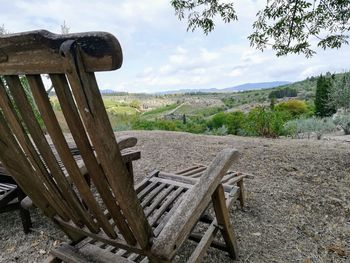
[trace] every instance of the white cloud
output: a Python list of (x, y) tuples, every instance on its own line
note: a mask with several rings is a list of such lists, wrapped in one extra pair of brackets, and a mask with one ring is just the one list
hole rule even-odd
[(276, 58), (274, 53), (268, 50), (262, 53), (250, 47), (249, 42), (246, 38), (252, 30), (251, 25), (254, 20), (257, 11), (266, 4), (266, 0), (234, 1), (240, 21), (232, 24), (217, 23), (215, 31), (206, 37), (201, 31), (191, 32), (186, 32), (186, 22), (177, 20), (169, 1), (159, 0), (137, 0), (129, 1), (125, 0), (83, 1), (54, 0), (50, 1), (38, 0), (29, 1), (21, 0), (4, 1), (0, 0), (0, 24), (4, 23), (8, 30), (12, 32), (17, 32), (42, 28), (59, 33), (61, 24), (65, 20), (72, 32), (98, 30), (108, 31), (117, 36), (123, 48), (124, 64), (121, 70), (109, 73), (98, 74), (98, 79), (101, 84), (101, 88), (110, 88), (123, 91), (146, 92), (163, 90), (189, 88), (223, 88), (246, 82), (254, 82), (278, 80), (298, 80), (327, 71), (334, 72), (338, 71), (349, 70), (348, 61), (350, 54), (350, 47), (346, 46), (339, 50), (320, 51), (313, 59), (306, 59), (302, 56), (292, 56)]

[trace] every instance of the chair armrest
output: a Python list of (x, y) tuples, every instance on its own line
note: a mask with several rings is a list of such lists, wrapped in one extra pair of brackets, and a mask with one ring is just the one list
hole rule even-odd
[[(118, 144), (120, 150), (133, 147), (137, 144), (137, 138), (128, 136), (119, 136), (121, 137), (116, 137), (116, 140)], [(75, 155), (80, 155), (80, 152), (76, 145), (74, 143), (70, 143), (69, 147), (72, 154)], [(94, 147), (93, 148), (94, 150)]]
[(222, 178), (233, 163), (238, 158), (239, 152), (235, 149), (223, 149), (216, 157), (197, 183), (184, 195), (183, 199), (178, 206), (173, 208), (175, 211), (158, 236), (153, 241), (151, 252), (163, 259), (170, 260), (176, 251), (187, 238), (202, 214), (210, 203), (212, 195), (221, 182)]
[(134, 147), (137, 143), (137, 138), (133, 137), (125, 136), (121, 136), (116, 138), (120, 151), (121, 150), (128, 148)]

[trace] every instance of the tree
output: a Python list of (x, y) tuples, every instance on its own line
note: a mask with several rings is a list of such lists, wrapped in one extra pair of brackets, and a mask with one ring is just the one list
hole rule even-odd
[(343, 76), (335, 80), (332, 86), (330, 91), (329, 98), (328, 106), (333, 108), (336, 109), (344, 108), (346, 109), (350, 109), (350, 72), (346, 73), (344, 73)]
[[(317, 46), (324, 49), (329, 48), (339, 48), (343, 45), (348, 43), (350, 27), (350, 0), (345, 0), (268, 0), (265, 8), (257, 13), (257, 18), (253, 25), (253, 32), (248, 38), (250, 41), (251, 46), (263, 51), (269, 46), (275, 51), (277, 56), (292, 54), (303, 54), (307, 57), (310, 57), (316, 53), (314, 49), (311, 45), (311, 40), (317, 39)], [(233, 2), (224, 2), (217, 0), (171, 0), (171, 5), (175, 8), (175, 13), (180, 20), (187, 18), (188, 22), (188, 30), (194, 31), (195, 29), (200, 28), (207, 34), (215, 29), (214, 17), (218, 16), (226, 23), (237, 20), (238, 18)]]
[(68, 34), (70, 30), (70, 26), (69, 28), (67, 24), (66, 23), (66, 22), (65, 20), (61, 26), (61, 34)]
[(330, 93), (330, 92), (332, 88), (332, 81), (334, 78), (334, 76), (322, 76), (322, 75), (318, 78), (317, 83), (316, 91), (315, 104), (315, 111), (316, 115), (320, 117), (324, 117), (332, 115), (335, 111), (334, 107), (329, 105)]

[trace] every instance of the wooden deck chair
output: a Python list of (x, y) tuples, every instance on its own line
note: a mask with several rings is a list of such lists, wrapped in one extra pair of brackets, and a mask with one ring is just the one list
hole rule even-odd
[(24, 233), (28, 234), (32, 225), (30, 215), (30, 213), (20, 205), (21, 201), (25, 198), (25, 195), (14, 179), (9, 176), (6, 170), (2, 167), (0, 162), (0, 213), (11, 211), (19, 210), (20, 215)]
[[(232, 258), (238, 257), (237, 246), (227, 207), (238, 196), (236, 187), (229, 193), (225, 190), (220, 181), (238, 156), (236, 149), (225, 149), (217, 155), (198, 181), (194, 183), (183, 183), (163, 177), (161, 172), (154, 172), (135, 187), (133, 178), (124, 164), (107, 115), (95, 77), (95, 72), (119, 69), (122, 63), (122, 51), (117, 39), (108, 33), (98, 32), (64, 35), (56, 35), (46, 31), (35, 31), (0, 37), (0, 75), (4, 77), (0, 83), (0, 160), (16, 181), (33, 202), (66, 233), (72, 242), (52, 250), (48, 262), (171, 262), (184, 242), (189, 238), (199, 222), (206, 223), (208, 229), (203, 236), (191, 236), (198, 244), (188, 262), (200, 262), (209, 246), (213, 246), (227, 251)], [(91, 179), (91, 186), (86, 182), (69, 149), (66, 138), (62, 132), (51, 105), (40, 74), (49, 74), (65, 118)], [(29, 86), (45, 127), (71, 180), (65, 176), (57, 159), (51, 148), (33, 111), (21, 81), (25, 77), (28, 81)], [(216, 217), (212, 219), (203, 219), (202, 214), (212, 202)], [(213, 241), (216, 232), (222, 232), (225, 243)]]

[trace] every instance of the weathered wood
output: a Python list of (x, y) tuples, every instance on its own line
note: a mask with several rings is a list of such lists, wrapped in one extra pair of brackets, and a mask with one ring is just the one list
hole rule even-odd
[(50, 173), (42, 171), (42, 177), (45, 177), (49, 185), (48, 189), (53, 195), (55, 200), (57, 200), (57, 204), (61, 206), (66, 216), (74, 221), (79, 226), (84, 219), (84, 223), (89, 226), (92, 231), (96, 230), (92, 224), (84, 218), (80, 218), (78, 213), (80, 204), (76, 196), (71, 188), (56, 159), (35, 116), (31, 106), (27, 98), (18, 76), (6, 76), (5, 78), (15, 102), (19, 107), (19, 111), (24, 122), (35, 143), (35, 145), (40, 152), (42, 158), (49, 169)]
[(56, 87), (56, 93), (61, 105), (63, 113), (66, 119), (67, 123), (82, 157), (85, 165), (86, 171), (90, 176), (102, 198), (124, 238), (131, 244), (135, 244), (135, 238), (121, 213), (119, 207), (116, 203), (104, 173), (96, 157), (92, 148), (88, 137), (76, 106), (67, 81), (64, 75), (51, 74), (50, 77), (54, 86)]
[(114, 194), (119, 201), (119, 205), (136, 239), (141, 246), (146, 249), (150, 246), (151, 228), (148, 223), (133, 187), (133, 181), (121, 159), (121, 154), (118, 145), (115, 141), (114, 134), (104, 107), (103, 101), (96, 82), (94, 74), (85, 72), (84, 63), (81, 56), (81, 50), (74, 42), (68, 41), (62, 44), (61, 51), (65, 58), (65, 66), (68, 73), (68, 78), (71, 84), (72, 90), (87, 131), (94, 146), (99, 160)]
[[(155, 225), (157, 221), (163, 214), (173, 203), (179, 196), (183, 192), (185, 191), (185, 188), (180, 187), (174, 191), (170, 194), (169, 195), (165, 202), (164, 202), (154, 215), (153, 214), (149, 220), (150, 224), (153, 226)], [(161, 227), (160, 225), (159, 228), (154, 230), (154, 235), (156, 236), (159, 234)]]
[(120, 68), (122, 63), (122, 52), (118, 40), (111, 34), (103, 32), (92, 32), (81, 34), (58, 35), (44, 30), (15, 34), (9, 34), (0, 36), (0, 52), (3, 57), (0, 62), (0, 74), (5, 75), (34, 74), (55, 73), (65, 73), (64, 68), (62, 66), (62, 57), (60, 51), (61, 44), (68, 40), (75, 40), (83, 51), (82, 53), (85, 69), (89, 72), (112, 70)]
[(230, 221), (229, 216), (228, 210), (225, 201), (224, 190), (221, 184), (216, 189), (213, 195), (212, 199), (217, 221), (219, 226), (221, 226), (221, 229), (220, 229), (228, 249), (230, 255), (233, 259), (237, 259), (238, 257), (238, 248), (235, 237), (234, 230)]
[(217, 227), (212, 223), (207, 230), (204, 235), (201, 239), (193, 253), (191, 255), (187, 262), (190, 263), (197, 263), (202, 262), (202, 261), (207, 250), (209, 248), (213, 241), (217, 232), (219, 231), (218, 227)]
[(130, 245), (122, 239), (120, 238), (111, 239), (103, 233), (95, 234), (89, 231), (88, 229), (84, 228), (78, 228), (73, 224), (70, 222), (66, 222), (62, 220), (59, 217), (55, 217), (54, 220), (56, 222), (60, 225), (79, 235), (87, 237), (90, 237), (95, 240), (98, 240), (106, 244), (108, 244), (117, 248), (120, 248), (126, 250), (143, 255), (147, 252), (143, 250), (137, 245), (134, 246)]
[(238, 152), (234, 149), (225, 149), (220, 152), (213, 161), (199, 181), (191, 190), (186, 193), (176, 212), (168, 222), (158, 237), (154, 239), (154, 243), (152, 247), (152, 252), (160, 258), (169, 259), (174, 255), (177, 249), (189, 235), (191, 230), (209, 203), (211, 197), (221, 180), (236, 158), (238, 158)]
[(244, 182), (243, 180), (239, 180), (237, 183), (237, 184), (240, 189), (239, 195), (239, 199), (241, 207), (242, 208), (244, 208), (245, 204), (245, 189)]
[(159, 193), (153, 201), (151, 205), (145, 209), (145, 213), (147, 217), (160, 205), (163, 200), (165, 200), (168, 195), (174, 190), (175, 186), (169, 186), (169, 187), (165, 189), (160, 193)]
[[(72, 155), (68, 145), (57, 120), (54, 112), (52, 108), (40, 76), (38, 75), (28, 75), (27, 78), (31, 89), (39, 110), (44, 121), (47, 129), (58, 153), (64, 165), (83, 199), (99, 223), (99, 224), (110, 237), (117, 237), (113, 229), (107, 220), (103, 215), (103, 212), (100, 208), (91, 191), (89, 186), (81, 174), (76, 162)], [(98, 228), (90, 216), (85, 210), (82, 204), (76, 196), (72, 196), (73, 203), (76, 203), (75, 208), (81, 218), (84, 218), (84, 222), (87, 222), (87, 226), (93, 231), (97, 232)], [(67, 183), (63, 185), (65, 187), (64, 192), (69, 194), (73, 194), (70, 185)]]

